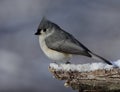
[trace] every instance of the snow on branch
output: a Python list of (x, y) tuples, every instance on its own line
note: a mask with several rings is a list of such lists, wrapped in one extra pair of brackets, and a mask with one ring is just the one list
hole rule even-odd
[(117, 68), (113, 66), (105, 64), (106, 63), (99, 63), (83, 64), (76, 64), (78, 65), (72, 64), (58, 64), (60, 65), (53, 63), (51, 63), (49, 67), (50, 72), (54, 75), (54, 77), (60, 80), (65, 80), (65, 84), (63, 84), (67, 87), (72, 87), (74, 89), (79, 90), (79, 92), (87, 92), (85, 91), (90, 92), (92, 91), (97, 92), (116, 92), (116, 91), (120, 92), (120, 60), (119, 60), (115, 62), (114, 63), (115, 66), (116, 64)]

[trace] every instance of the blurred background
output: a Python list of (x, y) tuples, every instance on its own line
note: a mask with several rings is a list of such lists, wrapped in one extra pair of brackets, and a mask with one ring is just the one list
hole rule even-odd
[[(52, 74), (48, 71), (48, 67), (52, 60), (50, 60), (44, 55), (39, 46), (38, 37), (34, 35), (40, 22), (42, 17), (45, 16), (50, 20), (56, 23), (62, 28), (68, 32), (72, 34), (82, 43), (86, 46), (92, 51), (112, 61), (114, 61), (120, 58), (120, 50), (119, 52), (120, 46), (120, 0), (0, 0), (0, 92), (38, 92), (73, 92), (72, 88), (65, 88), (62, 82), (58, 80), (53, 78)], [(71, 62), (74, 63), (84, 63), (89, 62), (93, 60), (80, 56), (76, 56), (78, 57), (73, 58)]]

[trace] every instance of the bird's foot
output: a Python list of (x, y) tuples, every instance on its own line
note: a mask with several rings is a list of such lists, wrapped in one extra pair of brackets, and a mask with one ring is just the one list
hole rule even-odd
[(70, 64), (72, 63), (68, 61), (64, 64)]

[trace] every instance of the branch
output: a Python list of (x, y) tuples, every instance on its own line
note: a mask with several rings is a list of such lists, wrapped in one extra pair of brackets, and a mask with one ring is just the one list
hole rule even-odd
[[(78, 70), (78, 65), (74, 65), (77, 69), (73, 69), (73, 67), (74, 66), (69, 64), (65, 65), (66, 64), (62, 65), (52, 64), (49, 66), (49, 71), (53, 74), (55, 78), (61, 80), (65, 80), (65, 84), (63, 84), (67, 87), (72, 87), (72, 89), (77, 90), (79, 90), (79, 92), (109, 92), (107, 91), (112, 92), (118, 92), (116, 91), (120, 92), (120, 70), (119, 68), (115, 68), (111, 67), (100, 69), (93, 69), (93, 71), (90, 70), (90, 67), (88, 69), (91, 71), (85, 70), (87, 71), (81, 71), (80, 69), (84, 69), (82, 68), (80, 68), (79, 71)], [(85, 68), (86, 70), (85, 65), (80, 65), (79, 68), (80, 66)], [(89, 64), (90, 65), (91, 67), (91, 64)], [(69, 70), (68, 68), (69, 66)]]

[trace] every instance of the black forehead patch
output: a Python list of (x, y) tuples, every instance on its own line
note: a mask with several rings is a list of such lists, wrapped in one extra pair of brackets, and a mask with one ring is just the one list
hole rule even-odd
[(40, 35), (41, 33), (40, 34), (41, 29), (38, 29), (36, 33), (34, 34), (36, 35)]
[(37, 31), (38, 32), (40, 32), (42, 30), (38, 28)]

